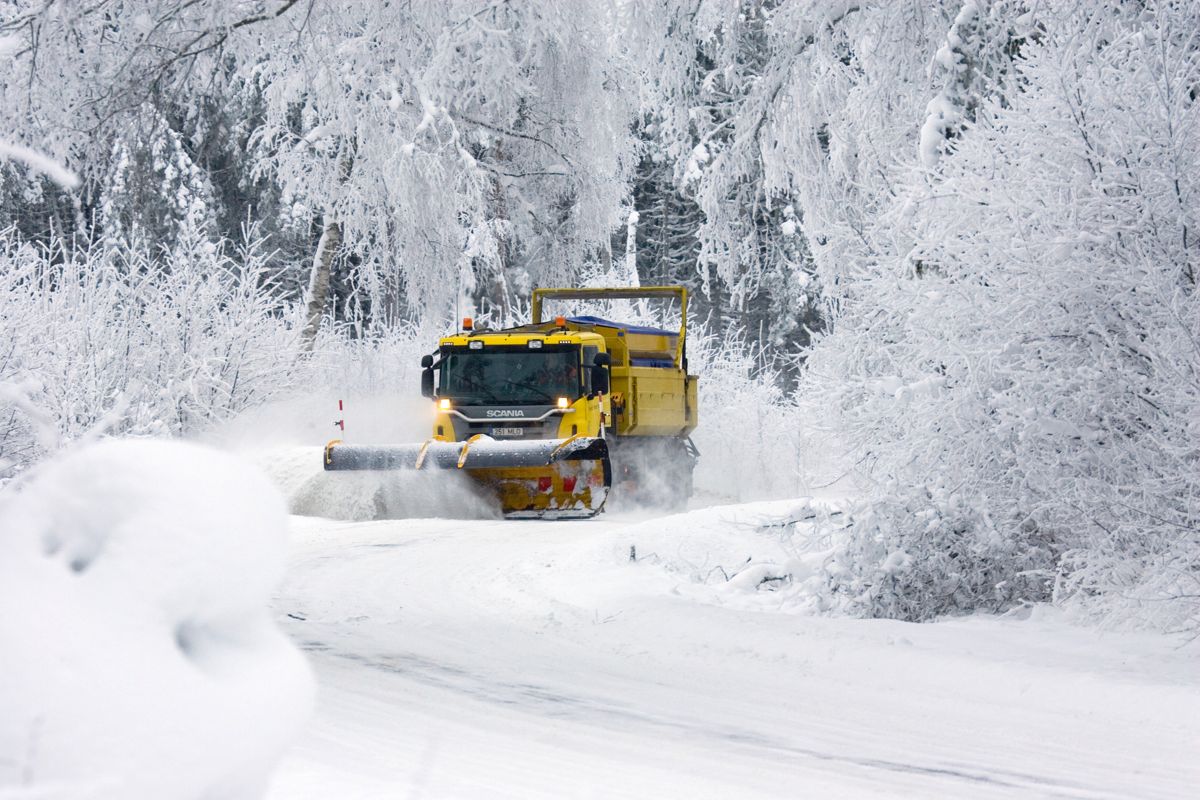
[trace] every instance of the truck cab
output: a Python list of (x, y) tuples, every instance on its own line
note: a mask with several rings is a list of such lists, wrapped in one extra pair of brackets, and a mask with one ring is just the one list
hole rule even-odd
[(601, 335), (554, 324), (499, 331), (473, 330), (466, 319), (463, 332), (440, 339), (436, 357), (427, 356), (422, 390), (437, 403), (432, 435), (441, 441), (464, 441), (480, 433), (499, 440), (565, 439), (574, 436), (602, 437), (610, 410), (608, 365), (610, 360)]
[[(686, 290), (682, 287), (635, 287), (595, 289), (536, 289), (533, 295), (533, 318), (531, 324), (496, 331), (475, 329), (470, 320), (464, 320), (462, 330), (439, 341), (438, 352), (423, 359), (422, 392), (435, 401), (434, 441), (467, 443), (482, 435), (499, 442), (571, 441), (581, 437), (605, 441), (612, 473), (624, 493), (648, 502), (681, 506), (691, 494), (693, 470), (698, 454), (689, 436), (698, 424), (697, 376), (688, 374), (686, 352)], [(594, 300), (662, 298), (679, 301), (681, 319), (679, 331), (613, 321), (597, 316), (559, 316), (543, 322), (542, 313), (545, 300)]]

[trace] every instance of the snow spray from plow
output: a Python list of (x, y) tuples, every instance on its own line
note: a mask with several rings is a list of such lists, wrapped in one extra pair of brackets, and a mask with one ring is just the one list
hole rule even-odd
[(518, 441), (498, 441), (478, 433), (464, 442), (428, 441), (420, 445), (347, 445), (336, 439), (325, 447), (324, 466), (327, 471), (376, 471), (453, 469), (462, 470), (480, 484), (496, 493), (504, 514), (509, 517), (575, 518), (594, 516), (602, 507), (612, 482), (607, 443), (602, 439), (577, 436), (562, 440)]
[(311, 471), (316, 464), (315, 448), (306, 448), (310, 470), (306, 477), (294, 484), (288, 495), (289, 509), (294, 514), (351, 522), (434, 518), (468, 520), (498, 519), (500, 514), (494, 497), (467, 474), (460, 472), (409, 469), (382, 471)]

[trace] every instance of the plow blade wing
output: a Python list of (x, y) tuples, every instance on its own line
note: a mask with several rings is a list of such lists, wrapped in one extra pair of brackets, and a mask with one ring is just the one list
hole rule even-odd
[(477, 482), (494, 490), (504, 515), (514, 517), (553, 518), (590, 517), (600, 512), (611, 484), (611, 470), (607, 442), (602, 438), (574, 437), (566, 439), (526, 441), (498, 441), (486, 436), (476, 436), (465, 442), (447, 442), (432, 440), (420, 445), (345, 445), (335, 441), (326, 445), (324, 463), (325, 470), (461, 469)]

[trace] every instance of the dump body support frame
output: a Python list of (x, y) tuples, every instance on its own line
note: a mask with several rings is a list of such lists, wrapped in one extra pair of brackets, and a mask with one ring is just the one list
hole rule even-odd
[(538, 288), (533, 291), (531, 313), (533, 325), (542, 323), (543, 300), (547, 299), (568, 300), (630, 299), (667, 298), (680, 300), (681, 318), (679, 334), (677, 339), (674, 365), (676, 369), (683, 369), (683, 364), (687, 318), (687, 288), (682, 286), (655, 286), (651, 287), (601, 288)]

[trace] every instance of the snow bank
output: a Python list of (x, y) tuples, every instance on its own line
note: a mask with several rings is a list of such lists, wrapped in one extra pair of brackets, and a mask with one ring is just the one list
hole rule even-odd
[(274, 624), (267, 606), (284, 566), (286, 519), (282, 502), (266, 478), (239, 459), (199, 446), (157, 441), (113, 440), (46, 462), (0, 496), (0, 723), (0, 795), (21, 797), (122, 798), (241, 798), (261, 795), (271, 767), (309, 712), (314, 683), (304, 660)]
[(812, 521), (836, 519), (840, 513), (836, 501), (801, 499), (704, 508), (682, 514), (649, 520), (623, 528), (605, 545), (614, 561), (626, 565), (634, 561), (641, 575), (628, 577), (633, 583), (702, 602), (748, 610), (766, 610), (808, 614), (824, 611), (817, 591), (823, 566), (829, 554), (810, 539)]

